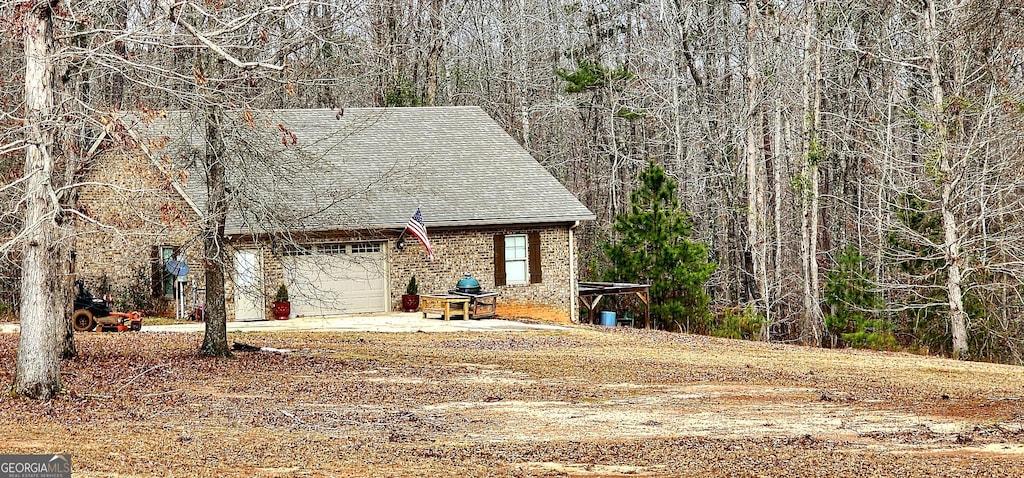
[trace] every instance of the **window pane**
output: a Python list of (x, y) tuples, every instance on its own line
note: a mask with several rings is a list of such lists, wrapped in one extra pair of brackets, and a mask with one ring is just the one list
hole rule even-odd
[(312, 252), (310, 250), (296, 245), (285, 245), (282, 250), (282, 255), (290, 257), (293, 256), (299, 256), (308, 255)]
[(526, 261), (521, 260), (519, 261), (508, 261), (506, 264), (506, 277), (508, 283), (526, 282), (527, 278), (527, 272)]
[(506, 235), (505, 240), (506, 278), (506, 283), (524, 283), (528, 280), (527, 255), (527, 235)]
[(173, 247), (161, 246), (160, 251), (162, 260), (161, 263), (161, 274), (163, 290), (163, 294), (166, 296), (174, 296), (174, 284), (175, 278), (165, 267), (168, 262), (172, 260), (174, 251)]
[(316, 247), (316, 252), (322, 254), (347, 254), (347, 244), (335, 243), (333, 244), (322, 244)]
[(518, 260), (525, 259), (527, 250), (526, 243), (526, 236), (518, 235), (510, 235), (505, 237), (506, 247), (506, 260)]
[(378, 243), (356, 243), (352, 245), (352, 252), (357, 254), (362, 253), (376, 253), (381, 251), (381, 245)]

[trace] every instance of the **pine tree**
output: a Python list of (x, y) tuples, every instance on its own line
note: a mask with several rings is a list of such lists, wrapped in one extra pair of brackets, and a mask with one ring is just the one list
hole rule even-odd
[(836, 257), (835, 265), (826, 275), (824, 299), (830, 310), (824, 317), (827, 330), (831, 336), (833, 348), (843, 343), (859, 348), (871, 348), (883, 350), (895, 349), (897, 344), (893, 332), (893, 324), (878, 312), (883, 305), (882, 299), (873, 289), (873, 281), (866, 259), (855, 246), (847, 245)]
[(707, 248), (704, 244), (690, 240), (692, 223), (688, 212), (681, 209), (675, 194), (677, 186), (662, 167), (650, 162), (649, 167), (639, 175), (640, 185), (631, 195), (630, 213), (617, 216), (613, 229), (618, 239), (605, 244), (604, 249), (611, 263), (605, 275), (607, 281), (651, 283), (651, 318), (661, 327), (672, 326), (681, 330), (707, 332), (709, 297), (703, 286), (717, 266), (708, 260)]

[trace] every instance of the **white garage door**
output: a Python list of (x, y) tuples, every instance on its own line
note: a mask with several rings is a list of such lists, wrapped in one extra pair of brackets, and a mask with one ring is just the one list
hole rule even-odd
[(285, 251), (283, 262), (286, 283), (288, 287), (293, 313), (298, 316), (313, 316), (379, 312), (387, 311), (388, 299), (386, 284), (386, 263), (382, 243), (341, 243), (312, 245)]

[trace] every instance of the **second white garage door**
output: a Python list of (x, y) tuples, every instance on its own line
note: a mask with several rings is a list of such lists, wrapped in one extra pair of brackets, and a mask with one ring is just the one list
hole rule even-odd
[(388, 304), (386, 264), (382, 243), (340, 243), (307, 246), (286, 251), (283, 261), (285, 279), (288, 286), (293, 315), (301, 316), (314, 316), (380, 312), (386, 311)]

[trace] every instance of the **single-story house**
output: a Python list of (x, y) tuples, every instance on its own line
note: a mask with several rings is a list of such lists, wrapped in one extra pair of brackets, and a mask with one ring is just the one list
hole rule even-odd
[[(264, 319), (280, 283), (287, 285), (294, 315), (324, 315), (383, 312), (401, 309), (400, 297), (414, 275), (421, 294), (447, 292), (465, 274), (472, 274), (485, 290), (499, 291), (498, 315), (536, 317), (568, 322), (577, 307), (575, 227), (595, 216), (479, 107), (418, 107), (240, 111), (226, 114), (222, 126), (225, 147), (220, 163), (225, 166), (229, 207), (225, 230), (229, 246), (228, 317), (237, 320)], [(188, 113), (161, 113), (113, 120), (108, 149), (91, 164), (78, 199), (84, 216), (76, 244), (76, 271), (91, 287), (118, 293), (148, 294), (169, 305), (178, 280), (186, 298), (201, 297), (203, 256), (200, 228), (207, 202), (205, 125)], [(409, 219), (419, 208), (434, 252), (432, 261), (423, 246), (409, 234), (399, 241)], [(176, 280), (162, 266), (174, 258), (188, 264), (190, 273)]]

